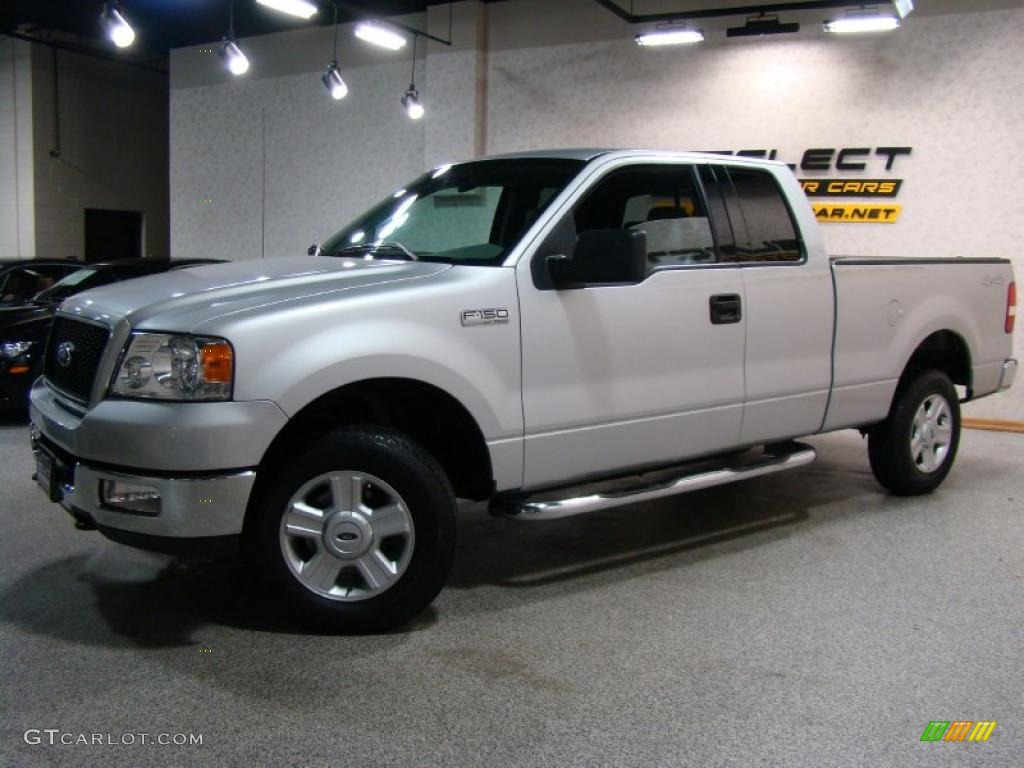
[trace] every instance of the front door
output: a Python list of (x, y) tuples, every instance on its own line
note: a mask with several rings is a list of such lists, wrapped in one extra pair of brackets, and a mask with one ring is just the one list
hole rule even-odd
[[(521, 307), (525, 438), (524, 488), (536, 488), (565, 481), (676, 461), (733, 447), (739, 441), (744, 397), (743, 363), (746, 325), (742, 310), (743, 284), (739, 266), (723, 257), (733, 246), (722, 241), (729, 227), (716, 228), (708, 214), (709, 204), (692, 166), (631, 160), (614, 163), (563, 216), (533, 255), (517, 267)], [(648, 276), (637, 285), (607, 285), (555, 291), (545, 279), (544, 259), (547, 254), (569, 252), (579, 231), (612, 228), (643, 230), (647, 236)], [(711, 200), (712, 215), (721, 201)]]

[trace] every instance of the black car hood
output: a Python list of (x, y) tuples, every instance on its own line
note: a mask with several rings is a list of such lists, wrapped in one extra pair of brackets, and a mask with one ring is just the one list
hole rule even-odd
[(16, 307), (0, 308), (0, 341), (44, 340), (47, 334), (55, 313), (55, 308), (44, 305), (33, 304)]

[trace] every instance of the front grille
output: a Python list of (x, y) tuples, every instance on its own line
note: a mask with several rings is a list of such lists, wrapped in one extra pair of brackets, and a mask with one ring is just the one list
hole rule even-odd
[(88, 402), (95, 377), (110, 335), (109, 329), (88, 323), (57, 316), (50, 332), (44, 362), (44, 377), (56, 388), (82, 403)]

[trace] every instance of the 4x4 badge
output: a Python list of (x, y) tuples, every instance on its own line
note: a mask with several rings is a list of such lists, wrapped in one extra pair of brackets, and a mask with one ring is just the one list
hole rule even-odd
[(489, 308), (485, 309), (464, 310), (461, 314), (461, 325), (466, 326), (501, 324), (508, 323), (510, 318), (509, 309), (499, 308)]

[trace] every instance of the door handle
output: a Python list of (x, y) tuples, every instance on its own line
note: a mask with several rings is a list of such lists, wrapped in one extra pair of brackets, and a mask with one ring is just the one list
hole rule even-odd
[(731, 324), (740, 322), (742, 317), (742, 306), (740, 294), (720, 294), (709, 297), (709, 307), (711, 324)]

